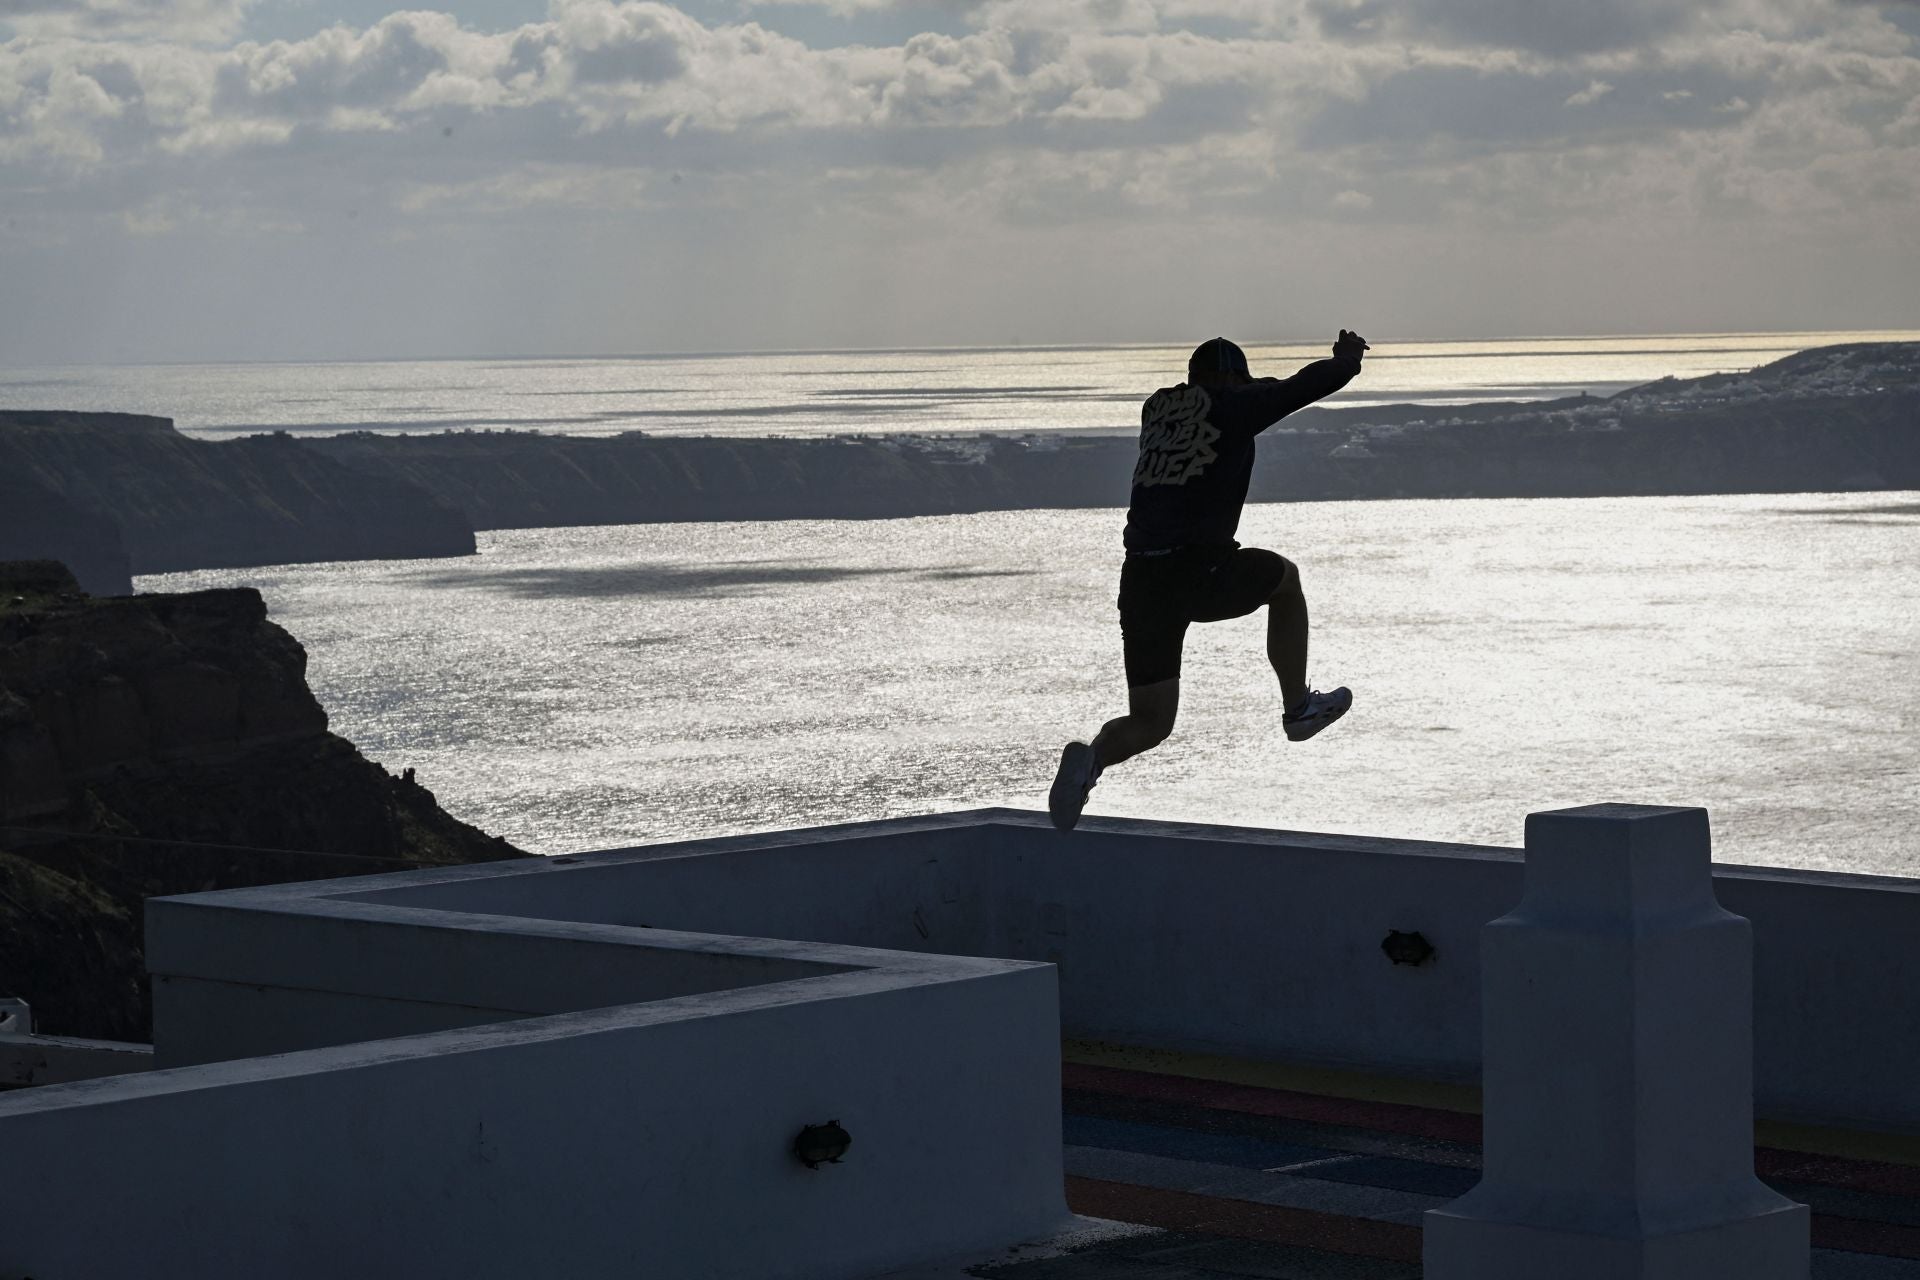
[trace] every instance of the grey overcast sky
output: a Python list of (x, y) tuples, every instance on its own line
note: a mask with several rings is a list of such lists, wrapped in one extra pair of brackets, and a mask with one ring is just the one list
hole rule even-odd
[(380, 0), (0, 0), (0, 362), (298, 359), (1169, 340), (1226, 331), (1256, 338), (1330, 335), (1342, 325), (1382, 338), (1920, 326), (1920, 4), (1910, 0), (626, 0), (490, 0), (398, 11)]

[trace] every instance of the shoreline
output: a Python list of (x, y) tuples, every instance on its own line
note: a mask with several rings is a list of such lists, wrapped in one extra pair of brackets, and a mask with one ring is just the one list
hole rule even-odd
[[(166, 419), (136, 415), (7, 411), (0, 422), (0, 556), (65, 559), (96, 595), (131, 592), (131, 575), (272, 564), (471, 555), (477, 530), (806, 518), (864, 519), (1019, 510), (1124, 506), (1137, 450), (1132, 435), (1045, 433), (840, 434), (822, 437), (568, 436), (526, 430), (298, 436), (283, 432), (220, 442), (189, 439)], [(1660, 380), (1613, 395), (1451, 406), (1307, 407), (1264, 433), (1248, 502), (1335, 501), (1394, 498), (1667, 496), (1920, 490), (1920, 343), (1866, 343), (1811, 349), (1744, 373)]]

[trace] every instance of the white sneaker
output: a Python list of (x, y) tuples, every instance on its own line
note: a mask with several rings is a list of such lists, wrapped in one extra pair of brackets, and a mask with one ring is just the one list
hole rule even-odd
[(1288, 739), (1297, 742), (1310, 738), (1340, 718), (1352, 705), (1351, 691), (1343, 686), (1326, 693), (1310, 690), (1304, 707), (1299, 714), (1283, 716), (1283, 728)]
[(1062, 831), (1071, 830), (1076, 824), (1091, 790), (1096, 782), (1100, 771), (1094, 751), (1088, 743), (1070, 742), (1063, 749), (1059, 766), (1049, 794), (1049, 814), (1054, 826)]

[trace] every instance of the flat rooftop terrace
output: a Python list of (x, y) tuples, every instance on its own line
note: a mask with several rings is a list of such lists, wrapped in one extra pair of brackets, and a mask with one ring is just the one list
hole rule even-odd
[[(1480, 1178), (1480, 1122), (1476, 1090), (1227, 1058), (1069, 1041), (1065, 1047), (1063, 1090), (1067, 1201), (1076, 1214), (1139, 1226), (1054, 1256), (1005, 1258), (943, 1274), (1002, 1280), (1420, 1280), (1421, 1214), (1463, 1194)], [(1813, 1208), (1812, 1280), (1915, 1280), (1920, 1277), (1920, 1138), (1762, 1123), (1755, 1166), (1770, 1187)]]
[[(1528, 816), (1528, 850), (1105, 819), (1061, 834), (1041, 814), (992, 810), (156, 899), (147, 905), (158, 1070), (0, 1095), (0, 1194), (18, 1228), (0, 1240), (0, 1273), (175, 1276), (546, 1275), (564, 1248), (567, 1275), (791, 1280), (1419, 1276), (1556, 1280), (1545, 1249), (1493, 1270), (1439, 1247), (1491, 1185), (1619, 1211), (1629, 1230), (1570, 1216), (1552, 1232), (1555, 1265), (1643, 1239), (1646, 1170), (1681, 1169), (1710, 1189), (1770, 1232), (1714, 1269), (1647, 1272), (1715, 1280), (1920, 1280), (1920, 1026), (1902, 1004), (1920, 985), (1920, 881), (1710, 863), (1704, 810), (1596, 806)], [(1512, 947), (1577, 935), (1579, 946), (1538, 964)], [(218, 1187), (227, 1231), (198, 1230), (207, 1187)], [(821, 1164), (804, 1154), (830, 1130), (846, 1160)], [(1483, 1163), (1481, 1081), (1487, 1082), (1493, 1158)]]

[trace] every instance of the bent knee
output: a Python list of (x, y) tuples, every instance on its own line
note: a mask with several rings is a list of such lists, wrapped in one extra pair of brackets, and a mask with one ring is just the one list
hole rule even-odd
[(1284, 557), (1279, 557), (1282, 565), (1282, 572), (1279, 582), (1270, 598), (1271, 601), (1279, 601), (1302, 593), (1299, 571), (1295, 563)]

